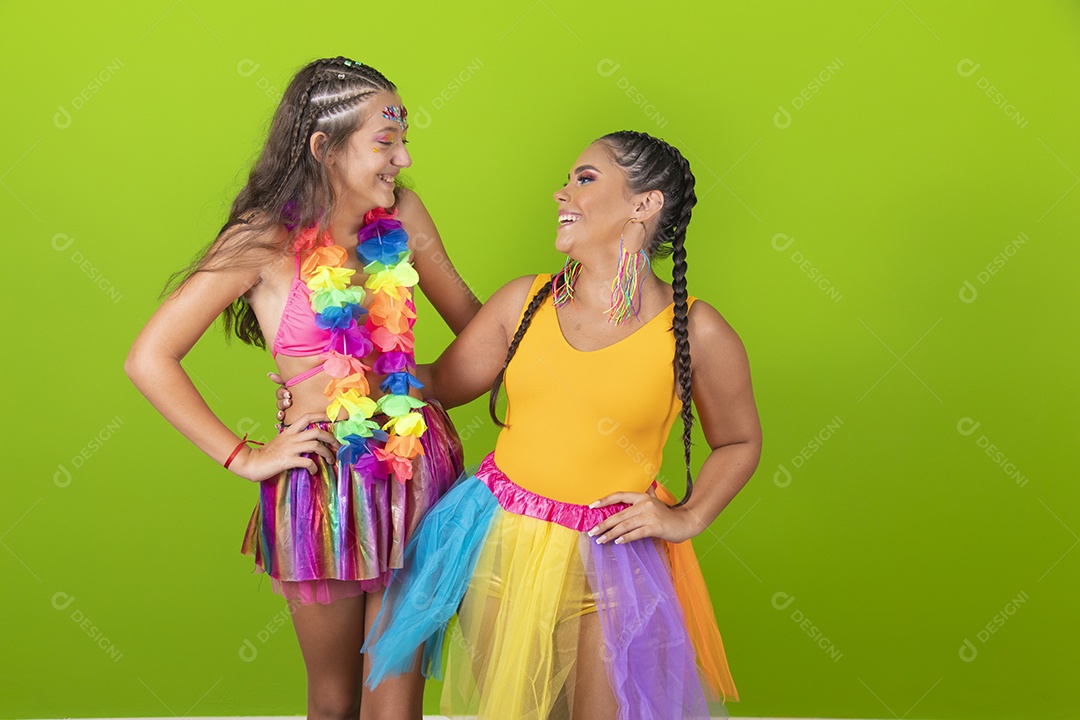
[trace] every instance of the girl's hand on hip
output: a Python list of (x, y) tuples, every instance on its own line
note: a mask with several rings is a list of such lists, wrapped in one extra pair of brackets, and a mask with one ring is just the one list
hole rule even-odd
[(674, 508), (659, 500), (651, 487), (647, 493), (617, 492), (604, 497), (590, 505), (590, 507), (603, 507), (624, 502), (630, 506), (610, 516), (587, 532), (599, 545), (613, 541), (619, 545), (643, 538), (652, 537), (675, 543), (687, 540), (700, 532), (692, 516), (684, 507)]
[(302, 416), (262, 447), (245, 446), (230, 465), (231, 470), (242, 477), (257, 482), (271, 478), (286, 470), (299, 467), (314, 473), (318, 467), (316, 461), (304, 455), (316, 453), (332, 465), (336, 463), (336, 451), (339, 444), (332, 433), (317, 427), (307, 428), (311, 423), (330, 422), (326, 416), (315, 413), (310, 413)]

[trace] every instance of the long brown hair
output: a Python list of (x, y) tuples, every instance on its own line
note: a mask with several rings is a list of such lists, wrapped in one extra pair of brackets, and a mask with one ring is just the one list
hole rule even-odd
[[(162, 294), (182, 287), (194, 274), (244, 266), (255, 266), (253, 249), (280, 255), (289, 249), (296, 232), (317, 223), (321, 235), (323, 222), (332, 215), (335, 199), (326, 169), (325, 157), (345, 145), (350, 135), (365, 122), (364, 103), (371, 95), (385, 91), (396, 92), (396, 86), (377, 70), (340, 56), (313, 61), (296, 73), (285, 91), (272, 120), (268, 136), (245, 184), (232, 203), (229, 216), (214, 240), (198, 254), (187, 267), (171, 276)], [(254, 346), (265, 347), (265, 340), (249, 303), (241, 296), (221, 314), (226, 333)], [(317, 159), (308, 151), (310, 136), (318, 130), (328, 135)], [(227, 231), (238, 226), (226, 243), (222, 241)]]

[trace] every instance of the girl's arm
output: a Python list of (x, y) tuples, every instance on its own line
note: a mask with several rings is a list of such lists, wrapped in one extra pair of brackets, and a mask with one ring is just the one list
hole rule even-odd
[[(181, 361), (225, 308), (256, 285), (261, 277), (258, 269), (229, 268), (210, 272), (200, 272), (193, 275), (158, 308), (137, 336), (125, 362), (125, 371), (136, 386), (159, 412), (183, 435), (218, 463), (224, 463), (241, 441), (210, 409), (181, 365)], [(250, 480), (261, 481), (293, 466), (316, 470), (315, 462), (300, 455), (305, 452), (317, 452), (331, 462), (334, 456), (327, 444), (334, 443), (333, 435), (320, 430), (304, 430), (308, 423), (327, 419), (313, 415), (301, 418), (286, 431), (259, 449), (244, 447), (230, 465), (230, 470)], [(218, 242), (228, 242), (227, 236)]]
[(425, 394), (437, 398), (444, 407), (450, 408), (470, 402), (488, 392), (505, 361), (510, 342), (516, 330), (522, 308), (529, 299), (528, 292), (535, 276), (525, 276), (509, 282), (493, 294), (468, 325), (433, 364), (421, 367), (420, 381), (431, 384), (425, 390)]
[(482, 304), (458, 273), (448, 255), (432, 218), (417, 193), (401, 187), (397, 192), (398, 217), (409, 236), (409, 244), (413, 252), (413, 264), (420, 277), (419, 287), (456, 336), (460, 335)]
[(648, 493), (615, 493), (599, 500), (596, 507), (625, 501), (633, 506), (614, 514), (598, 525), (591, 534), (601, 542), (609, 542), (618, 537), (620, 543), (647, 537), (658, 537), (671, 542), (681, 542), (704, 531), (748, 481), (757, 467), (762, 446), (761, 429), (752, 389), (749, 364), (743, 345), (735, 332), (714, 308), (699, 299), (690, 309), (688, 323), (691, 350), (693, 402), (705, 437), (711, 450), (695, 480), (692, 495), (685, 505), (674, 509)]

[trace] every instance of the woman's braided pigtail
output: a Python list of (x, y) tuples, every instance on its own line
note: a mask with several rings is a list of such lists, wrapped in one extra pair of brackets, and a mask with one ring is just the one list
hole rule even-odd
[(494, 422), (500, 427), (508, 427), (497, 415), (496, 406), (500, 390), (504, 380), (506, 370), (529, 326), (534, 315), (551, 291), (551, 282), (545, 282), (532, 298), (522, 317), (521, 321), (509, 346), (506, 358), (491, 388), (489, 402), (489, 413)]

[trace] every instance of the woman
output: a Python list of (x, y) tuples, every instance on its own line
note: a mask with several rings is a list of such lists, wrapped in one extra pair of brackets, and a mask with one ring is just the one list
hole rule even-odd
[[(365, 669), (359, 652), (363, 635), (380, 608), (381, 592), (401, 563), (404, 545), (424, 512), (455, 482), (461, 469), (460, 444), (448, 417), (435, 400), (420, 401), (412, 351), (415, 310), (410, 290), (417, 282), (445, 321), (458, 333), (480, 306), (449, 264), (434, 224), (417, 195), (397, 186), (398, 173), (412, 164), (406, 143), (408, 116), (394, 85), (374, 68), (340, 57), (308, 63), (291, 81), (274, 116), (266, 144), (217, 239), (189, 269), (137, 337), (124, 367), (133, 381), (165, 418), (205, 453), (239, 476), (260, 483), (259, 499), (242, 546), (288, 601), (308, 673), (308, 717), (421, 717), (423, 676), (409, 672), (386, 688), (360, 698)], [(280, 433), (263, 447), (237, 436), (211, 411), (179, 363), (220, 314), (228, 331), (248, 344), (271, 348), (280, 375), (287, 378), (293, 402)]]
[[(713, 307), (687, 296), (685, 236), (696, 198), (690, 165), (674, 147), (642, 133), (621, 132), (601, 137), (582, 153), (555, 199), (559, 207), (556, 247), (570, 257), (560, 274), (518, 278), (497, 291), (433, 366), (421, 369), (426, 389), (452, 407), (491, 391), (491, 414), (502, 427), (495, 449), (474, 474), (447, 493), (417, 528), (364, 647), (372, 663), (371, 687), (412, 668), (415, 649), (424, 646), (424, 673), (439, 676), (445, 633), (452, 633), (442, 711), (486, 718), (706, 718), (709, 702), (737, 698), (709, 599), (689, 539), (703, 531), (751, 477), (760, 456), (761, 437), (746, 355), (738, 336)], [(681, 414), (688, 490), (679, 504), (655, 481), (668, 431)], [(695, 481), (689, 469), (693, 401), (711, 450)], [(673, 255), (673, 284), (667, 285), (649, 272), (653, 258)], [(505, 378), (508, 406), (505, 425), (495, 417), (496, 398)]]

